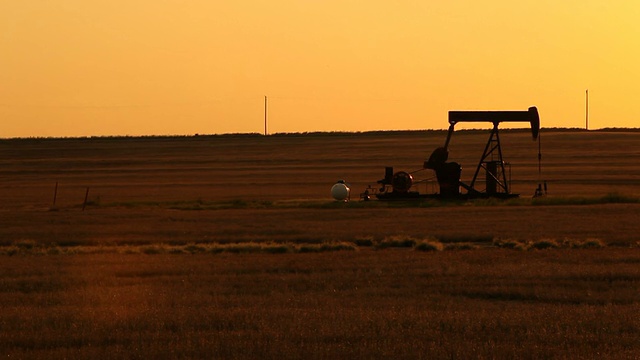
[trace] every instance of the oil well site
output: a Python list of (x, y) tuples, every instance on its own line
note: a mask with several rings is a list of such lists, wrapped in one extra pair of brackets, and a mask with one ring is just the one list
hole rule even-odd
[[(12, 358), (261, 358), (266, 359), (301, 358), (487, 358), (636, 359), (640, 329), (640, 250), (640, 132), (627, 130), (592, 131), (540, 128), (531, 109), (515, 113), (453, 113), (449, 119), (450, 131), (400, 131), (392, 132), (47, 139), (3, 139), (0, 143), (0, 297), (2, 305), (0, 353)], [(483, 129), (458, 129), (466, 120)], [(508, 129), (515, 118), (521, 129)]]
[[(43, 139), (2, 139), (0, 196), (4, 199), (0, 208), (5, 224), (0, 230), (3, 247), (22, 241), (84, 245), (106, 244), (191, 243), (263, 241), (286, 242), (353, 242), (361, 238), (382, 238), (395, 235), (423, 238), (513, 239), (528, 242), (544, 239), (597, 239), (604, 244), (615, 243), (637, 246), (638, 224), (635, 220), (640, 192), (640, 132), (627, 130), (589, 131), (541, 128), (536, 107), (523, 111), (449, 112), (449, 131), (429, 131), (248, 135)], [(476, 130), (454, 129), (466, 124), (481, 128)], [(339, 185), (338, 197), (331, 193), (333, 184)]]

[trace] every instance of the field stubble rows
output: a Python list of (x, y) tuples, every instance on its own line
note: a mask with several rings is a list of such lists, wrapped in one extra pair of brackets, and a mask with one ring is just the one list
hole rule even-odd
[(522, 252), (517, 256), (510, 250), (483, 250), (467, 252), (424, 253), (401, 251), (369, 251), (304, 254), (256, 255), (123, 255), (46, 256), (26, 263), (22, 257), (5, 258), (2, 263), (0, 328), (3, 334), (0, 352), (15, 358), (262, 358), (266, 359), (321, 358), (552, 358), (576, 359), (601, 358), (633, 359), (640, 350), (637, 340), (640, 329), (639, 309), (640, 256), (621, 249), (601, 250), (558, 250), (550, 252)]
[[(190, 242), (267, 240), (280, 241), (315, 239), (330, 241), (348, 241), (365, 236), (383, 237), (396, 235), (420, 237), (445, 236), (512, 238), (534, 240), (547, 237), (558, 240), (596, 238), (606, 243), (635, 245), (640, 229), (637, 220), (638, 204), (604, 204), (573, 206), (451, 206), (427, 208), (348, 207), (242, 206), (248, 202), (330, 203), (329, 188), (340, 177), (351, 183), (353, 198), (383, 175), (384, 166), (393, 166), (398, 170), (418, 170), (433, 148), (441, 146), (446, 133), (435, 131), (362, 134), (320, 134), (273, 136), (233, 136), (154, 138), (30, 139), (0, 141), (3, 156), (0, 160), (0, 209), (3, 225), (0, 229), (0, 244), (29, 240), (48, 243)], [(528, 131), (504, 132), (501, 137), (504, 156), (512, 165), (513, 191), (529, 198), (540, 180), (549, 182), (549, 199), (573, 197), (585, 199), (613, 194), (638, 198), (640, 194), (640, 132), (575, 132), (542, 130), (543, 167), (542, 180), (538, 177), (537, 148)], [(468, 182), (486, 140), (486, 132), (459, 132), (452, 138), (450, 159), (463, 164), (463, 180)], [(90, 189), (88, 211), (80, 211), (87, 188)], [(415, 176), (429, 178), (434, 175), (424, 170)], [(56, 182), (58, 186), (56, 205), (52, 206)], [(228, 208), (214, 209), (220, 203), (233, 204)], [(429, 190), (438, 190), (433, 182)]]
[[(106, 203), (160, 201), (179, 201), (200, 199), (205, 201), (242, 200), (329, 199), (329, 188), (337, 179), (344, 179), (351, 183), (355, 196), (384, 176), (384, 166), (394, 166), (396, 170), (414, 171), (420, 169), (432, 150), (444, 142), (445, 132), (433, 132), (278, 136), (270, 137), (214, 137), (94, 139), (29, 139), (0, 141), (0, 194), (3, 200), (1, 208), (23, 208), (27, 206), (50, 206), (55, 182), (59, 182), (58, 206), (76, 205), (83, 201), (85, 187), (91, 187), (91, 197)], [(547, 180), (550, 196), (601, 196), (612, 192), (640, 196), (640, 132), (555, 132), (542, 130), (542, 177), (538, 176), (537, 147), (527, 131), (503, 133), (501, 137), (504, 157), (512, 165), (512, 191), (529, 198), (540, 180)], [(459, 162), (463, 167), (462, 180), (469, 183), (488, 137), (486, 132), (461, 132), (452, 138), (450, 160)], [(426, 171), (415, 175), (420, 178), (433, 178), (433, 173)]]
[[(0, 140), (0, 246), (32, 251), (7, 252), (0, 264), (1, 354), (17, 358), (358, 358), (637, 358), (640, 329), (640, 255), (637, 251), (640, 203), (553, 203), (553, 197), (639, 196), (640, 133), (543, 132), (543, 179), (548, 181), (551, 203), (540, 206), (495, 204), (435, 206), (391, 206), (336, 204), (329, 200), (329, 186), (342, 177), (351, 183), (355, 194), (382, 177), (384, 165), (401, 170), (418, 169), (432, 149), (443, 144), (444, 132), (421, 133), (124, 139)], [(245, 254), (180, 252), (177, 256), (156, 251), (70, 255), (73, 251), (44, 256), (37, 249), (168, 245), (197, 250), (199, 244), (267, 243), (288, 244), (356, 243), (397, 239), (439, 239), (446, 243), (473, 242), (477, 250), (428, 252), (356, 246), (347, 251), (309, 253)], [(527, 132), (506, 132), (502, 137), (505, 156), (513, 165), (513, 190), (529, 197), (538, 182), (537, 147)], [(486, 140), (486, 134), (469, 132), (453, 138), (451, 159), (464, 164), (463, 180), (467, 180)], [(561, 249), (522, 251), (484, 247), (495, 242), (542, 240), (579, 242), (594, 239), (606, 247), (598, 249)], [(86, 188), (90, 188), (89, 207), (80, 210)], [(54, 183), (59, 183), (56, 207), (52, 206)]]

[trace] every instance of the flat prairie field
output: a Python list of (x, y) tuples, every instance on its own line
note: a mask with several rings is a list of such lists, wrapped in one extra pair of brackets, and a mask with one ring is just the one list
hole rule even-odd
[[(500, 132), (502, 154), (509, 165), (511, 190), (521, 196), (512, 200), (361, 202), (360, 193), (384, 177), (385, 166), (413, 173), (421, 193), (437, 192), (434, 174), (421, 166), (435, 148), (444, 145), (446, 131), (433, 131), (164, 137), (0, 140), (0, 345), (0, 355), (12, 358), (260, 358), (264, 359), (335, 358), (481, 358), (638, 359), (640, 351), (640, 131), (576, 131), (545, 129), (541, 130), (541, 168), (538, 164), (538, 146), (527, 129)], [(457, 131), (451, 139), (449, 160), (462, 164), (462, 182), (470, 183), (488, 139), (488, 131)], [(330, 195), (331, 185), (342, 178), (351, 186), (351, 202), (335, 202)], [(531, 199), (537, 185), (546, 181), (547, 196)]]

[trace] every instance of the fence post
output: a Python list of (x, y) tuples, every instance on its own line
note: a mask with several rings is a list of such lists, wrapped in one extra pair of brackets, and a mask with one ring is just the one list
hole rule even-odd
[(58, 185), (58, 181), (56, 181), (54, 192), (53, 203), (53, 207), (55, 207), (57, 198)]
[(89, 191), (89, 187), (87, 187), (84, 201), (82, 209), (82, 211), (84, 211), (87, 203)]

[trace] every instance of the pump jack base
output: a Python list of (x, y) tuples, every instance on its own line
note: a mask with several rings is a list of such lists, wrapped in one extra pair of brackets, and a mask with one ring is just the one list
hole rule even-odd
[(387, 192), (383, 193), (374, 194), (378, 200), (385, 201), (409, 201), (430, 199), (439, 200), (443, 200), (464, 201), (476, 199), (486, 199), (493, 198), (503, 200), (515, 198), (519, 198), (519, 194), (511, 194), (501, 193), (491, 194), (481, 193), (471, 194), (447, 195), (447, 196), (439, 194), (421, 194), (417, 192), (407, 192), (403, 193), (391, 192)]

